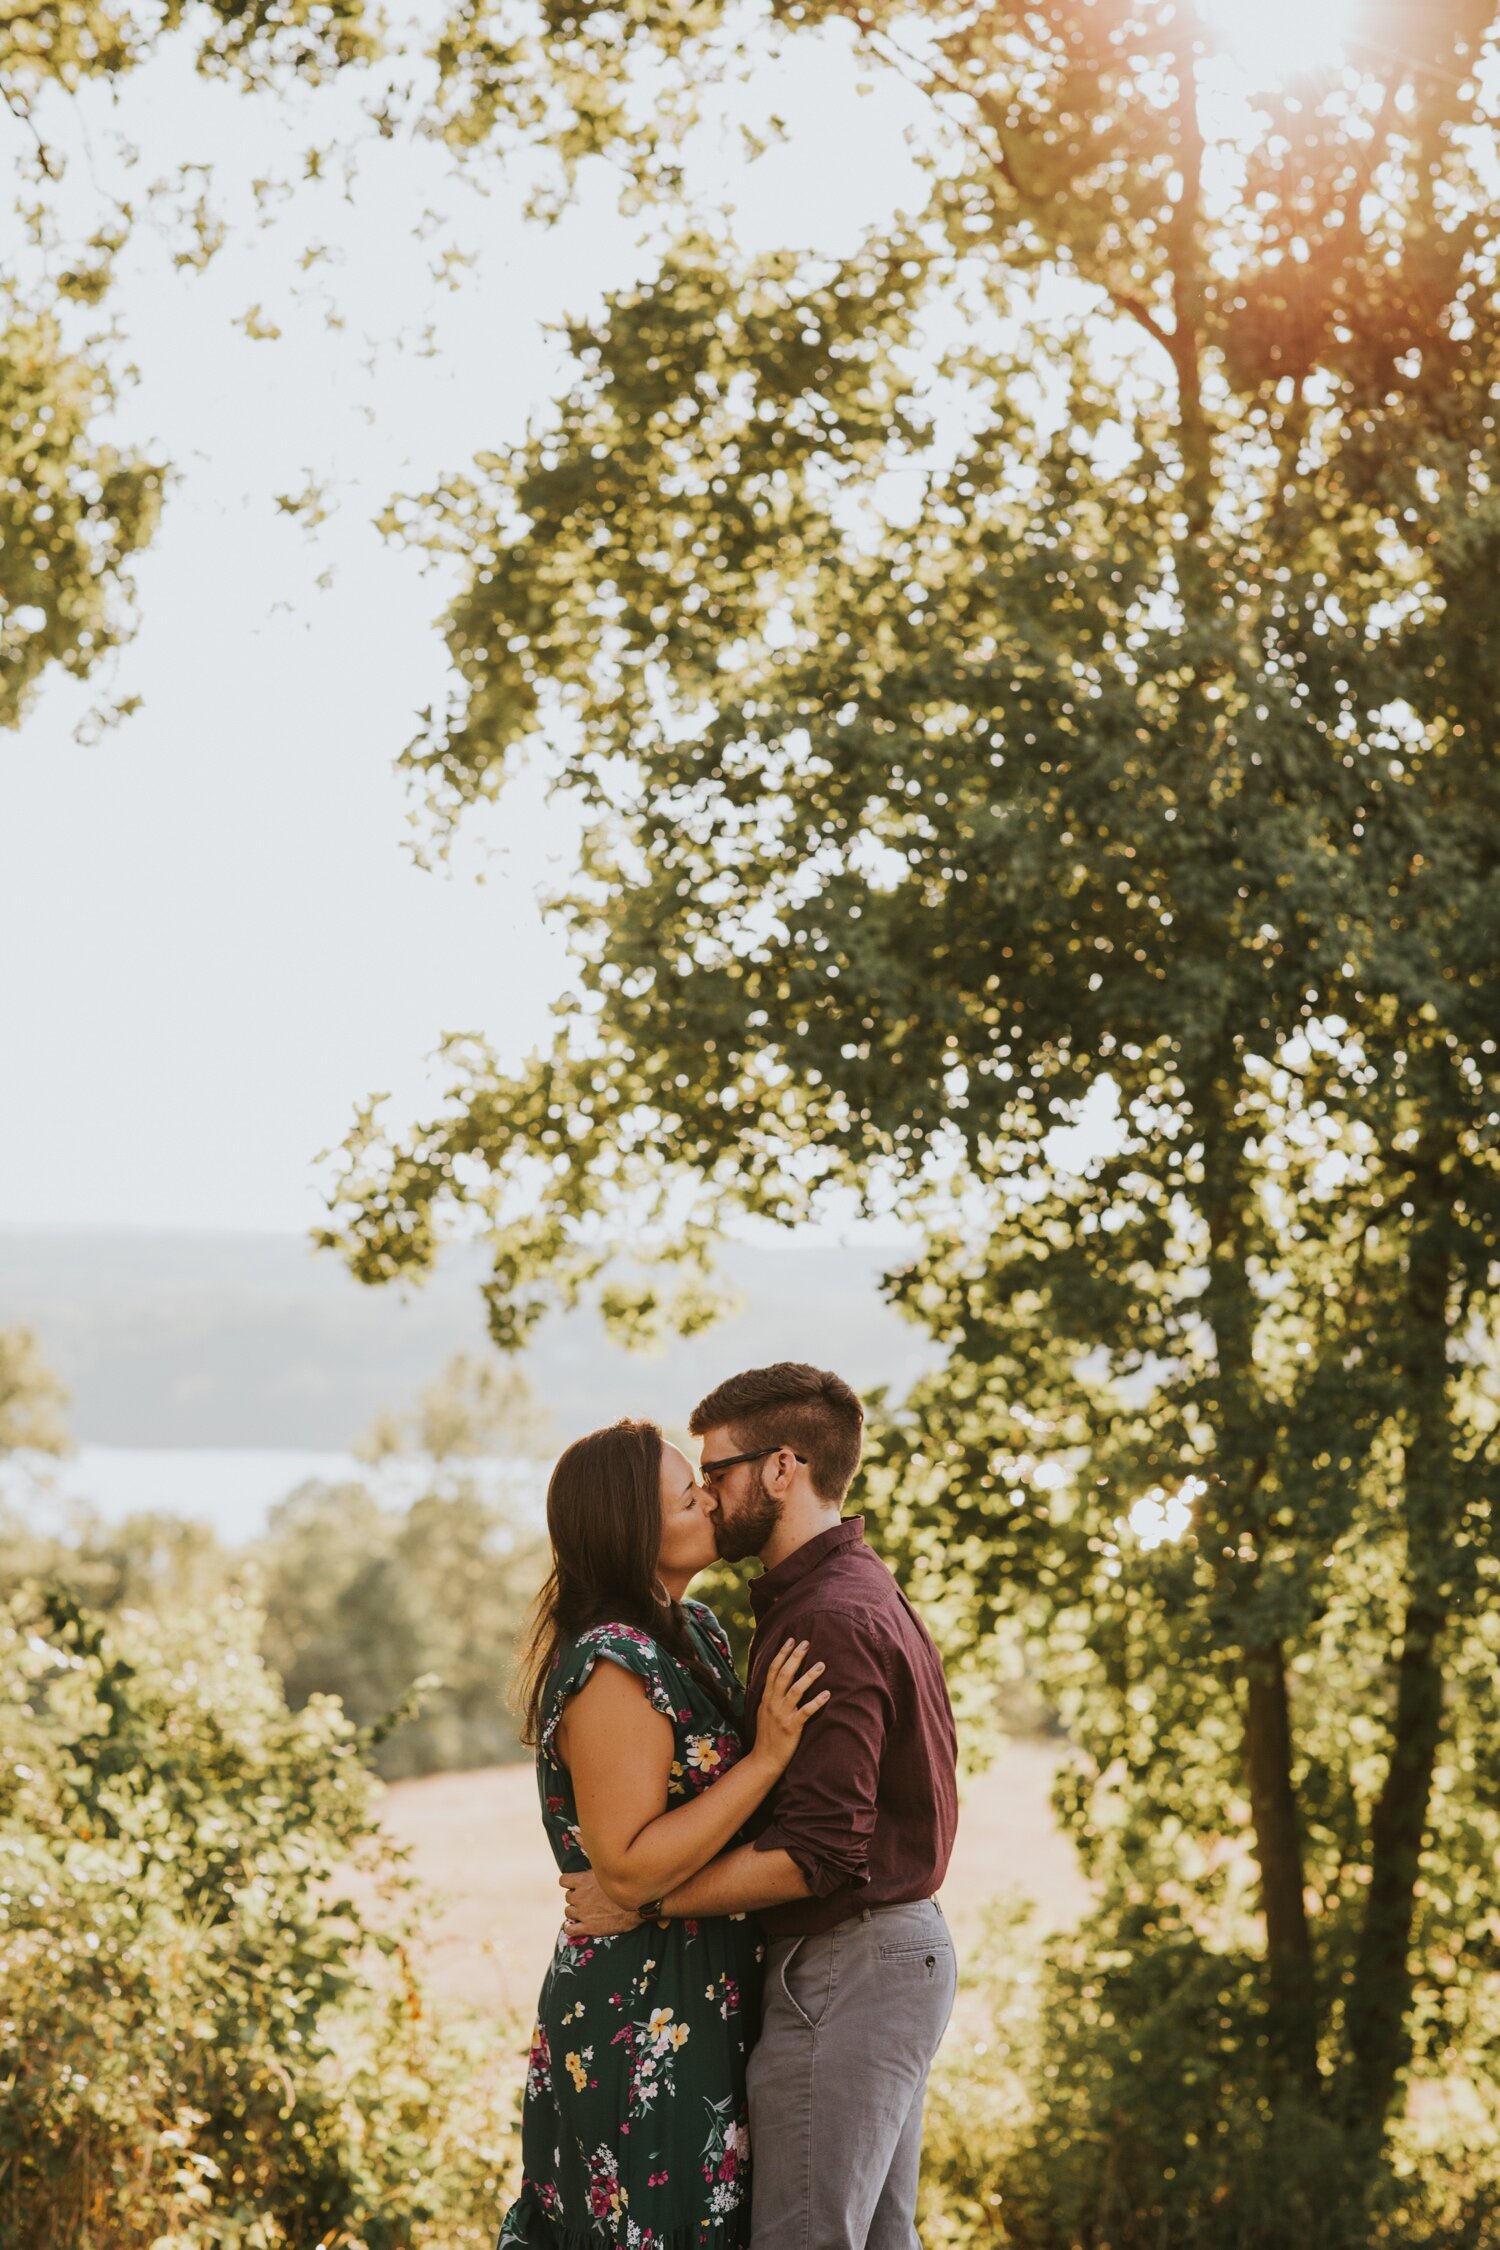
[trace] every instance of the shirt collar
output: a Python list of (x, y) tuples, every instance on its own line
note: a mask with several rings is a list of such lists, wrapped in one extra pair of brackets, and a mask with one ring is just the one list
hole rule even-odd
[(855, 1516), (841, 1521), (805, 1542), (777, 1565), (766, 1571), (750, 1584), (749, 1593), (754, 1614), (759, 1618), (791, 1587), (809, 1574), (832, 1554), (863, 1543), (863, 1517)]

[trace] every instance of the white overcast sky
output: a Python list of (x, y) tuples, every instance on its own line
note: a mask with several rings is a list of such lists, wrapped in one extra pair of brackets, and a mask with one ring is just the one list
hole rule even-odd
[[(257, 227), (251, 180), (298, 177), (304, 150), (349, 138), (370, 82), (258, 99), (198, 78), (180, 52), (45, 122), (69, 158), (79, 214), (189, 162), (213, 166), (208, 197), (229, 219), (228, 244), (203, 275), (173, 269), (170, 243), (148, 223), (137, 229), (112, 303), (137, 379), (121, 393), (120, 438), (164, 451), (178, 471), (157, 541), (139, 567), (142, 627), (106, 684), (50, 683), (20, 731), (0, 742), (0, 1221), (302, 1229), (319, 1216), (314, 1155), (341, 1135), (360, 1094), (389, 1089), (405, 1110), (419, 1102), (424, 1060), (444, 1030), (484, 1030), (515, 1055), (539, 1036), (566, 967), (533, 902), (566, 869), (571, 837), (536, 787), (519, 786), (487, 831), (494, 856), (460, 850), (451, 875), (423, 873), (402, 850), (407, 797), (393, 765), (422, 707), (445, 690), (441, 580), (373, 529), (382, 505), (520, 434), (551, 397), (559, 353), (547, 327), (640, 269), (635, 227), (616, 217), (608, 182), (552, 231), (523, 220), (528, 175), (490, 165), (463, 185), (442, 150), (409, 134), (364, 140), (351, 196), (337, 173), (274, 203), (275, 225)], [(736, 205), (742, 242), (840, 248), (922, 191), (902, 134), (917, 111), (887, 77), (868, 92), (837, 31), (796, 49), (755, 98), (785, 118), (789, 140), (747, 169), (727, 137), (708, 157), (705, 185)], [(1345, 26), (1353, 0), (1213, 0), (1212, 13), (1274, 63)], [(337, 505), (313, 537), (274, 503), (312, 478)], [(74, 732), (96, 702), (140, 695), (140, 712), (90, 745)], [(449, 290), (432, 270), (449, 244), (473, 259)], [(255, 306), (281, 340), (253, 341), (236, 325)], [(25, 152), (19, 125), (0, 125), (13, 162)], [(121, 140), (142, 152), (132, 173), (119, 170)]]
[[(486, 169), (483, 195), (455, 180), (444, 152), (409, 136), (365, 142), (350, 201), (339, 183), (301, 188), (258, 230), (248, 182), (298, 173), (302, 151), (349, 128), (357, 91), (252, 99), (202, 80), (174, 56), (87, 110), (94, 177), (111, 184), (118, 134), (142, 150), (128, 192), (188, 161), (214, 165), (210, 198), (230, 216), (229, 242), (204, 274), (175, 271), (161, 236), (141, 227), (112, 302), (139, 378), (121, 394), (119, 433), (168, 454), (179, 470), (157, 540), (139, 568), (142, 625), (105, 689), (52, 681), (19, 732), (0, 740), (0, 1220), (300, 1229), (319, 1216), (313, 1157), (343, 1133), (358, 1095), (380, 1088), (415, 1102), (424, 1059), (443, 1030), (482, 1029), (517, 1054), (540, 1035), (565, 962), (538, 919), (533, 894), (565, 870), (570, 833), (536, 788), (520, 787), (487, 830), (493, 855), (459, 851), (452, 875), (423, 873), (402, 850), (407, 797), (392, 763), (447, 676), (437, 620), (445, 584), (373, 529), (381, 506), (519, 434), (550, 397), (559, 353), (546, 328), (638, 270), (635, 235), (602, 192), (550, 232), (522, 219), (527, 177)], [(914, 188), (899, 96), (860, 97), (849, 58), (831, 42), (774, 88), (792, 139), (741, 177), (723, 159), (747, 240), (842, 246)], [(312, 475), (338, 506), (314, 536), (274, 505)], [(73, 735), (99, 699), (140, 695), (141, 711), (88, 746)], [(77, 127), (60, 110), (52, 122), (83, 198), (87, 168)], [(476, 259), (449, 291), (431, 271), (448, 243)], [(254, 342), (235, 324), (254, 305), (283, 335)], [(312, 243), (334, 256), (301, 270)]]

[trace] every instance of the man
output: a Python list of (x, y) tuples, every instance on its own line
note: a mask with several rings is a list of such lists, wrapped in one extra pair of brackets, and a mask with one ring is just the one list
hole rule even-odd
[[(749, 1589), (757, 1623), (750, 1658), (747, 1721), (752, 1728), (764, 1672), (787, 1637), (809, 1640), (831, 1694), (744, 1844), (725, 1853), (656, 1905), (667, 1916), (760, 1913), (769, 1941), (763, 2025), (749, 2068), (754, 2250), (920, 2250), (914, 2220), (927, 2073), (951, 2012), (956, 1980), (953, 1948), (935, 1894), (947, 1870), (956, 1826), (956, 1735), (938, 1652), (888, 1570), (864, 1543), (862, 1517), (841, 1521), (840, 1508), (860, 1462), (864, 1419), (858, 1397), (837, 1375), (790, 1361), (736, 1376), (711, 1393), (692, 1414), (721, 1555), (735, 1561), (757, 1553), (766, 1567)], [(603, 1935), (631, 1926), (589, 1875), (566, 1877), (570, 1932)]]

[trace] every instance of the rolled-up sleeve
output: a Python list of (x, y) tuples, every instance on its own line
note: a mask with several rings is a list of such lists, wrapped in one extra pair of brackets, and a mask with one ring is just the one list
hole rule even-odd
[(864, 1616), (825, 1616), (819, 1618), (811, 1654), (825, 1662), (830, 1701), (810, 1721), (797, 1750), (776, 1791), (769, 1822), (753, 1840), (758, 1851), (783, 1850), (793, 1859), (815, 1897), (867, 1881), (870, 1846), (875, 1827), (882, 1752), (894, 1713), (886, 1638), (874, 1621)]

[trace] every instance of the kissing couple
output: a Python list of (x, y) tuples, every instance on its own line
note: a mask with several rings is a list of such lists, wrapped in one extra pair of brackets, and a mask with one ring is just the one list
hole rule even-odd
[[(503, 2221), (498, 2250), (919, 2250), (914, 2218), (927, 2076), (954, 2002), (955, 1953), (935, 1894), (945, 1877), (956, 1828), (956, 1735), (940, 1659), (928, 1633), (842, 1503), (860, 1464), (864, 1414), (855, 1392), (835, 1374), (786, 1361), (730, 1378), (700, 1403), (689, 1422), (703, 1455), (697, 1468), (649, 1422), (623, 1421), (575, 1441), (555, 1464), (546, 1503), (553, 1562), (523, 1652), (517, 1692), (528, 1743), (535, 1745), (544, 1824), (567, 1896), (565, 1922), (541, 1994), (525, 2086), (522, 2191)], [(765, 1566), (749, 1589), (757, 1624), (743, 1684), (718, 1618), (686, 1589), (708, 1564), (754, 1556)]]

